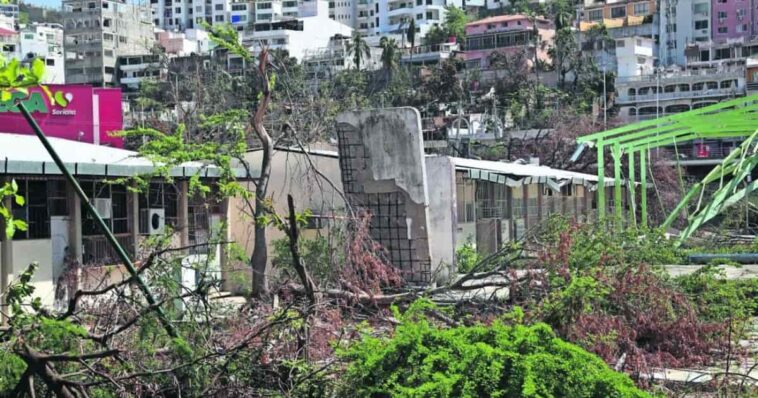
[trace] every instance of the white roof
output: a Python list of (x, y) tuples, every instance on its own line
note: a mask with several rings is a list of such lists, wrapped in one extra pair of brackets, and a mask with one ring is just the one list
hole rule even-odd
[[(522, 164), (511, 162), (488, 161), (454, 157), (450, 157), (456, 168), (460, 168), (481, 170), (509, 175), (524, 177), (542, 177), (561, 180), (576, 179), (593, 182), (597, 182), (598, 178), (596, 175), (575, 172), (556, 169), (545, 166), (541, 166), (530, 164)], [(606, 177), (605, 182), (613, 181), (613, 179)]]
[[(102, 146), (58, 138), (47, 137), (49, 141), (63, 162), (74, 175), (90, 175), (119, 177), (150, 173), (154, 170), (156, 165), (152, 160), (140, 156), (137, 152), (106, 146)], [(36, 135), (0, 133), (0, 174), (51, 174), (56, 175), (61, 173)], [(218, 169), (214, 166), (204, 164), (200, 162), (187, 162), (171, 169), (170, 174), (175, 177), (190, 176), (200, 173), (201, 176), (210, 177), (218, 176)], [(244, 171), (241, 176), (245, 175)]]

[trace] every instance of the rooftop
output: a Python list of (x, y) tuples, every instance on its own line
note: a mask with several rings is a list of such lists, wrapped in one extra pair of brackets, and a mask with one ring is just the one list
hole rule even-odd
[[(47, 138), (69, 170), (75, 175), (111, 177), (127, 177), (154, 172), (158, 165), (148, 158), (142, 157), (136, 152), (117, 148), (56, 138)], [(38, 138), (34, 135), (0, 133), (0, 175), (7, 174), (27, 174), (58, 175), (62, 174)], [(215, 166), (196, 162), (187, 162), (175, 167), (170, 170), (170, 176), (175, 177), (192, 176), (198, 174), (203, 177), (215, 177), (219, 176), (219, 171)], [(238, 177), (245, 177), (247, 173), (242, 169), (237, 169), (236, 173)], [(258, 171), (253, 170), (254, 174)]]

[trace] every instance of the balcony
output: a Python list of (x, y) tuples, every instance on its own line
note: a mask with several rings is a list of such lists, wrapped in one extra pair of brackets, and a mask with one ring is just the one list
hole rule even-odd
[(678, 164), (683, 166), (710, 165), (719, 163), (737, 147), (741, 143), (743, 138), (736, 137), (735, 139), (698, 141), (680, 144), (676, 146), (661, 148), (661, 153), (668, 164), (674, 165)]
[(621, 94), (616, 99), (616, 104), (623, 105), (644, 102), (650, 102), (676, 100), (680, 100), (684, 99), (689, 100), (707, 98), (734, 96), (744, 93), (744, 90), (732, 88), (726, 88), (724, 89), (715, 89), (692, 91), (685, 91), (653, 94), (635, 95)]

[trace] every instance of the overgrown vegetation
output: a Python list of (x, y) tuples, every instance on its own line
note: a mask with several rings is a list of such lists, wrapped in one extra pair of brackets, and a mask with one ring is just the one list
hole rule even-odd
[(387, 396), (398, 397), (544, 397), (649, 397), (650, 395), (636, 388), (631, 379), (610, 369), (601, 359), (557, 337), (547, 325), (539, 323), (529, 326), (521, 324), (507, 324), (499, 320), (487, 325), (444, 327), (437, 325), (425, 316), (424, 310), (439, 311), (432, 303), (422, 301), (414, 303), (403, 315), (395, 310), (395, 316), (400, 322), (391, 338), (366, 336), (358, 343), (343, 352), (342, 357), (350, 361), (345, 377), (344, 396), (367, 397)]

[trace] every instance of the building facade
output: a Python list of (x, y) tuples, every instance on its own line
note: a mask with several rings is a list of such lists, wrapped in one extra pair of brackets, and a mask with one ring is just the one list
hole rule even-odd
[(46, 68), (43, 83), (50, 84), (61, 84), (65, 83), (65, 61), (63, 44), (64, 42), (64, 35), (63, 26), (58, 24), (32, 24), (25, 27), (20, 30), (20, 53), (24, 61), (30, 61), (34, 59), (39, 58), (45, 61)]
[(711, 0), (694, 0), (690, 1), (676, 0), (661, 0), (659, 12), (660, 52), (659, 56), (660, 62), (663, 66), (676, 65), (686, 65), (685, 50), (690, 43), (697, 42), (708, 42), (711, 38)]
[(724, 68), (702, 69), (670, 70), (655, 74), (650, 74), (616, 79), (617, 96), (614, 101), (619, 108), (619, 118), (624, 121), (631, 122), (665, 116), (700, 108), (720, 102), (724, 100), (745, 95), (746, 89), (744, 68)]
[(549, 61), (548, 48), (552, 45), (555, 32), (553, 25), (549, 20), (542, 18), (533, 18), (523, 15), (508, 15), (487, 18), (466, 24), (466, 42), (464, 54), (467, 69), (490, 69), (490, 57), (495, 53), (500, 53), (506, 55), (512, 54), (522, 51), (526, 51), (526, 59), (533, 62), (534, 58), (547, 62)]
[(78, 0), (65, 0), (63, 4), (64, 10), (64, 48), (66, 55), (65, 68), (66, 82), (76, 84), (113, 85), (116, 81), (117, 57), (122, 56), (144, 54), (153, 48), (155, 41), (149, 7), (120, 1), (104, 0), (100, 1)]
[(712, 40), (719, 42), (739, 38), (746, 39), (754, 36), (758, 29), (757, 21), (754, 17), (756, 10), (756, 5), (754, 0), (711, 0), (712, 10), (711, 16), (712, 20)]

